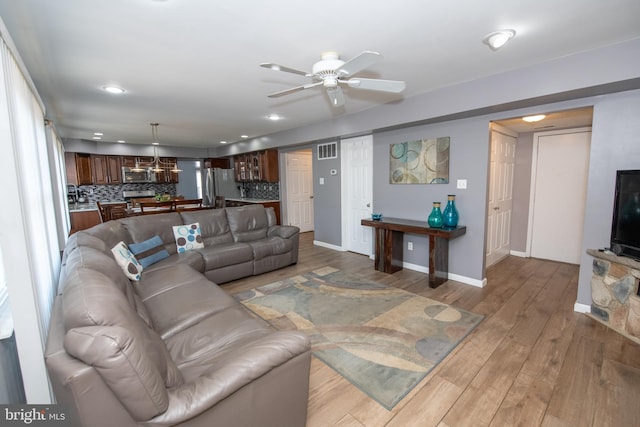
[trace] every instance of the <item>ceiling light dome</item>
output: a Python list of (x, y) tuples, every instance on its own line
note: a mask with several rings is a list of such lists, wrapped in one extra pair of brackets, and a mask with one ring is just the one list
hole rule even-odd
[(515, 30), (509, 29), (505, 29), (490, 33), (483, 38), (482, 42), (486, 44), (494, 51), (498, 50), (507, 43), (510, 39), (514, 37), (516, 33)]

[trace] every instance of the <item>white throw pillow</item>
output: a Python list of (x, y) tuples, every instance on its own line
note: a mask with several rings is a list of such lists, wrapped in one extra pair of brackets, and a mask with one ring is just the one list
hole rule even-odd
[(141, 274), (143, 270), (142, 266), (128, 248), (126, 244), (121, 241), (112, 248), (111, 250), (118, 264), (122, 269), (126, 276), (131, 280), (137, 281), (140, 280)]
[(204, 247), (203, 239), (202, 239), (200, 227), (198, 222), (192, 224), (175, 226), (172, 227), (177, 247), (177, 252), (182, 253), (191, 250)]

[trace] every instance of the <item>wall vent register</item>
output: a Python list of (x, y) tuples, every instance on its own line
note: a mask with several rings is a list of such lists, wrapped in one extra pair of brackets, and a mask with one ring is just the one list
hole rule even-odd
[(317, 155), (318, 160), (329, 159), (337, 158), (337, 142), (332, 142), (330, 143), (318, 144), (317, 149)]

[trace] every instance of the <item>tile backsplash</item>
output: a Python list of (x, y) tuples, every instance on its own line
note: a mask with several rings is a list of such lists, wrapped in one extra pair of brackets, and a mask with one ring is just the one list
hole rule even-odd
[(84, 185), (79, 187), (79, 189), (85, 192), (89, 202), (104, 201), (124, 201), (122, 191), (130, 191), (153, 190), (157, 193), (163, 194), (167, 193), (172, 196), (176, 196), (176, 184), (174, 183), (157, 184), (147, 183), (141, 183), (137, 184), (127, 183), (128, 184), (114, 185)]
[(247, 198), (255, 198), (269, 200), (279, 200), (279, 183), (243, 183), (244, 187), (248, 190)]
[[(156, 183), (140, 183), (136, 184), (128, 183), (119, 185), (83, 185), (78, 188), (85, 192), (89, 202), (104, 201), (124, 201), (122, 193), (125, 191), (131, 191), (152, 190), (156, 193), (164, 194), (167, 193), (173, 196), (178, 196), (175, 183), (158, 184)], [(279, 189), (279, 183), (244, 183), (243, 185), (248, 191), (247, 197), (270, 200), (280, 200)]]

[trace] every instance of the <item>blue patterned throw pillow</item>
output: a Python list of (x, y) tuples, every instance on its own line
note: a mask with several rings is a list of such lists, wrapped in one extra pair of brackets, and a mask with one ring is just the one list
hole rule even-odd
[(163, 243), (160, 237), (157, 235), (147, 240), (139, 243), (134, 243), (129, 245), (129, 249), (135, 256), (144, 269), (155, 263), (161, 260), (169, 257), (169, 254), (165, 248)]
[(140, 280), (141, 274), (143, 270), (142, 266), (128, 248), (126, 244), (121, 241), (111, 249), (115, 259), (118, 264), (129, 279), (136, 281)]
[(182, 253), (191, 250), (204, 247), (204, 245), (199, 224), (197, 222), (192, 224), (176, 226), (173, 226), (173, 230), (178, 253)]

